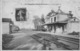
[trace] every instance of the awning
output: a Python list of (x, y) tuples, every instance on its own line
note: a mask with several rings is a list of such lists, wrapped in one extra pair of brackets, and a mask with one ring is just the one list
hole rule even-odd
[(46, 25), (64, 25), (68, 23), (66, 22), (55, 22), (51, 23), (47, 23), (43, 24), (43, 26)]

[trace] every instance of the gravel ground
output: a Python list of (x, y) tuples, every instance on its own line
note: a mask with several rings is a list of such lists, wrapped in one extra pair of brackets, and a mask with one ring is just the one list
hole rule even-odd
[[(40, 43), (31, 37), (32, 36), (37, 35), (41, 37), (42, 39), (46, 38), (45, 39), (55, 42), (54, 43), (50, 43), (52, 51), (53, 50), (67, 50), (65, 48), (61, 47), (63, 45), (64, 45), (64, 44), (58, 42), (57, 43), (57, 38), (56, 37), (49, 34), (43, 34), (39, 31), (26, 30), (22, 30), (16, 33), (10, 34), (14, 37), (13, 38), (6, 46), (5, 45), (6, 49), (11, 50), (40, 50), (44, 49), (43, 44)], [(62, 45), (61, 45), (59, 44), (63, 44)], [(56, 46), (59, 45), (60, 45), (60, 46)], [(36, 39), (38, 39), (37, 37)], [(40, 40), (40, 39), (39, 38), (39, 40)]]

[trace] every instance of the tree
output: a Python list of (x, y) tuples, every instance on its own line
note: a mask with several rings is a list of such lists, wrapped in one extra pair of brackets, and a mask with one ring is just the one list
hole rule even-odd
[(37, 30), (41, 29), (40, 28), (41, 20), (38, 16), (34, 16), (34, 20), (33, 20), (36, 31)]
[(44, 15), (42, 15), (41, 20), (42, 24), (46, 23), (45, 22)]

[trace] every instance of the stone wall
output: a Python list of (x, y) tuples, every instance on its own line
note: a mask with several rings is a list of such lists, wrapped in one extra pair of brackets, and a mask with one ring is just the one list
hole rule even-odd
[(71, 22), (67, 24), (67, 32), (71, 32), (75, 31), (76, 32), (80, 32), (80, 22)]

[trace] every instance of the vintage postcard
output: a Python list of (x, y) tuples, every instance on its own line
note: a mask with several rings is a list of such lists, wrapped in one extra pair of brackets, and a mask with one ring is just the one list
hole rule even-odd
[(2, 38), (0, 38), (1, 39), (2, 39), (1, 43), (3, 45), (0, 45), (1, 46), (1, 50), (3, 51), (14, 50), (18, 51), (19, 49), (19, 51), (26, 50), (24, 51), (29, 50), (52, 50), (57, 51), (58, 49), (58, 51), (62, 50), (60, 51), (69, 50), (75, 50), (73, 51), (78, 50), (76, 51), (80, 50), (79, 43), (80, 45), (80, 37), (79, 39), (80, 35), (80, 0), (1, 0), (1, 9), (2, 7), (1, 12), (2, 10), (1, 15), (2, 15), (1, 18), (2, 22), (1, 20), (1, 36)]

